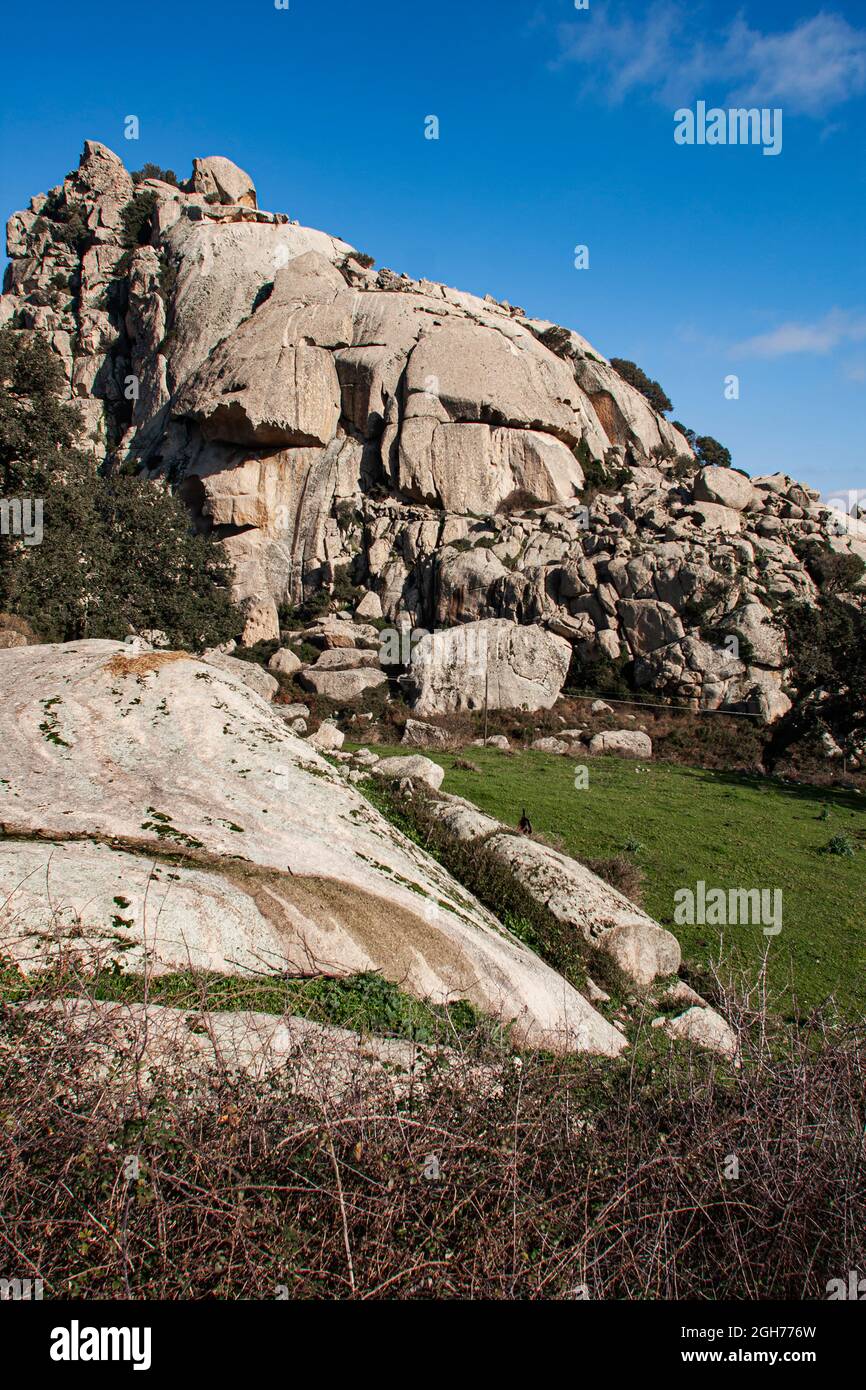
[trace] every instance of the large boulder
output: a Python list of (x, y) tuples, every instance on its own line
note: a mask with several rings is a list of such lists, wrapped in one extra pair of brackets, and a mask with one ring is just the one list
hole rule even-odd
[(380, 759), (375, 766), (375, 775), (391, 781), (407, 778), (415, 779), (423, 782), (436, 792), (444, 779), (444, 770), (440, 765), (421, 755), (406, 755)]
[(268, 669), (275, 674), (290, 677), (294, 676), (300, 669), (302, 664), (298, 656), (288, 648), (279, 648), (268, 661)]
[[(214, 1069), (264, 1082), (275, 1074), (290, 1071), (292, 1093), (316, 1102), (336, 1102), (375, 1082), (396, 1097), (417, 1095), (419, 1086), (439, 1076), (456, 1057), (443, 1047), (421, 1049), (413, 1041), (355, 1033), (300, 1017), (238, 1010), (197, 1012), (155, 1004), (67, 997), (45, 1002), (37, 999), (19, 1007), (50, 1026), (60, 1024), (77, 1036), (84, 1055), (110, 1093), (117, 1095), (164, 1091), (166, 1074), (174, 1074), (188, 1091), (197, 1081), (211, 1086)], [(472, 1080), (477, 1084), (480, 1070), (475, 1069)]]
[(617, 1054), (625, 1042), (571, 986), (516, 940), (430, 857), (395, 829), (309, 745), (292, 736), (272, 707), (231, 671), (178, 652), (131, 653), (121, 643), (96, 640), (0, 652), (3, 699), (0, 714), (0, 948), (29, 970), (63, 960), (162, 971), (200, 967), (230, 973), (348, 974), (374, 969), (416, 995), (441, 1003), (462, 998), (514, 1024), (519, 1036), (539, 1046)]
[(635, 655), (642, 656), (683, 637), (685, 629), (679, 616), (671, 605), (654, 599), (621, 600), (618, 604), (618, 613), (630, 645)]
[(193, 159), (192, 188), (206, 196), (214, 196), (223, 204), (234, 204), (256, 208), (257, 202), (255, 186), (249, 175), (225, 157), (219, 155)]
[(734, 469), (716, 466), (708, 466), (701, 469), (696, 476), (693, 489), (695, 500), (712, 503), (737, 511), (743, 511), (752, 503), (754, 496), (754, 488), (752, 482), (745, 476)]
[(435, 725), (409, 718), (406, 722), (401, 742), (409, 746), (435, 748), (447, 748), (453, 743), (453, 736), (449, 734), (447, 730)]
[(676, 1041), (714, 1052), (736, 1064), (739, 1059), (739, 1049), (737, 1037), (730, 1025), (718, 1012), (705, 1005), (695, 1005), (676, 1017), (666, 1020), (664, 1026), (666, 1032)]
[(560, 693), (569, 667), (571, 649), (568, 643), (537, 625), (520, 626), (506, 619), (488, 619), (424, 635), (414, 646), (406, 684), (414, 691), (414, 709), (420, 714), (440, 714), (449, 711), (487, 708), (536, 710), (553, 706)]
[(744, 659), (757, 665), (780, 670), (786, 664), (786, 646), (783, 631), (773, 620), (773, 614), (764, 606), (754, 600), (743, 605), (725, 617), (725, 627), (742, 641)]
[(624, 730), (612, 730), (597, 733), (590, 739), (589, 750), (590, 756), (599, 756), (610, 754), (641, 759), (648, 759), (652, 757), (652, 741), (646, 733), (640, 731)]
[(382, 670), (366, 666), (356, 667), (352, 669), (320, 669), (318, 665), (300, 671), (298, 679), (304, 688), (338, 703), (354, 701), (367, 691), (387, 685), (387, 676)]

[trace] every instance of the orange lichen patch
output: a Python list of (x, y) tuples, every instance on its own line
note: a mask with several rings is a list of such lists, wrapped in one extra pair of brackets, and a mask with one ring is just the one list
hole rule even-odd
[(601, 425), (605, 433), (612, 444), (621, 444), (626, 442), (626, 437), (620, 412), (612, 396), (606, 390), (591, 394), (589, 398)]
[(109, 674), (117, 676), (142, 676), (158, 671), (163, 667), (174, 662), (191, 659), (190, 653), (175, 651), (146, 653), (136, 656), (127, 656), (121, 653), (115, 654), (106, 664), (105, 669)]

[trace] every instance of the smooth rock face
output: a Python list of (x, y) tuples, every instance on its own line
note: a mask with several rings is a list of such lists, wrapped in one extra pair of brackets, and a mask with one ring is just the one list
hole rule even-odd
[(644, 759), (652, 758), (652, 741), (646, 733), (639, 731), (625, 730), (601, 731), (590, 739), (589, 750), (590, 756), (601, 756), (607, 754)]
[[(191, 953), (230, 973), (253, 967), (328, 974), (378, 970), (411, 992), (440, 1002), (461, 998), (515, 1021), (522, 1038), (540, 1045), (616, 1054), (624, 1043), (582, 997), (507, 932), (434, 861), (394, 829), (307, 744), (294, 738), (271, 707), (231, 672), (176, 652), (132, 655), (121, 642), (85, 641), (10, 650), (0, 654), (4, 699), (0, 713), (0, 804), (5, 835), (0, 842), (0, 934), (4, 949), (25, 960), (63, 950), (124, 961), (128, 948), (147, 953), (155, 969), (177, 968)], [(65, 921), (76, 923), (69, 936), (57, 930)]]
[(548, 709), (558, 697), (567, 673), (571, 650), (567, 642), (537, 626), (522, 626), (495, 618), (425, 635), (413, 648), (408, 683), (415, 692), (414, 709), (420, 714), (439, 714), (452, 710), (484, 708), (486, 694), (489, 709)]
[(232, 673), (246, 685), (264, 699), (271, 700), (279, 689), (279, 683), (274, 676), (267, 673), (257, 663), (240, 659), (210, 648), (201, 658), (210, 665), (215, 666), (224, 671)]
[(344, 335), (352, 321), (346, 316), (341, 330), (336, 298), (345, 287), (343, 279), (326, 258), (310, 251), (275, 273), (273, 293), (260, 310), (225, 339), (180, 391), (174, 412), (199, 424), (205, 439), (246, 446), (326, 446), (334, 437), (340, 413), (340, 388), (331, 353), (316, 342)]

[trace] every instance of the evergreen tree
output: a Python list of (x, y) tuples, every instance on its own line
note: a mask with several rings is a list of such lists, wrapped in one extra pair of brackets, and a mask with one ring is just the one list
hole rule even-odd
[(219, 549), (191, 531), (185, 507), (162, 484), (127, 475), (105, 476), (95, 456), (76, 446), (81, 423), (78, 408), (62, 399), (64, 383), (59, 364), (42, 336), (2, 329), (0, 337), (0, 495), (4, 499), (42, 499), (42, 543), (27, 546), (21, 536), (0, 537), (0, 608), (28, 621), (42, 641), (64, 641), (84, 637), (124, 638), (130, 630), (163, 629), (172, 646), (199, 649), (238, 635), (244, 620), (230, 597), (231, 570)]

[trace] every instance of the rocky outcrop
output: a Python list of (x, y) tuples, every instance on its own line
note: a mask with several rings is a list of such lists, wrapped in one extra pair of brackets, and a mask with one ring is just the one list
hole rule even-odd
[[(740, 710), (773, 719), (790, 707), (788, 656), (772, 615), (788, 598), (815, 600), (815, 587), (798, 553), (805, 541), (866, 559), (866, 522), (840, 516), (781, 470), (751, 480), (729, 468), (697, 467), (688, 442), (577, 333), (503, 302), (381, 270), (339, 239), (260, 208), (250, 175), (218, 155), (195, 160), (192, 179), (180, 188), (153, 178), (136, 184), (111, 150), (88, 140), (77, 171), (9, 220), (0, 323), (45, 335), (83, 412), (85, 436), (117, 465), (137, 466), (175, 486), (200, 530), (210, 532), (234, 565), (236, 592), (246, 608), (245, 645), (280, 639), (278, 609), (332, 583), (342, 566), (364, 590), (357, 617), (429, 630), (503, 619), (535, 635), (544, 629), (583, 660), (628, 664), (638, 684), (696, 708)], [(525, 703), (522, 677), (508, 697)], [(465, 703), (481, 704), (474, 685)]]
[(231, 973), (347, 974), (375, 969), (411, 993), (438, 1003), (464, 998), (514, 1024), (519, 1036), (538, 1045), (616, 1054), (623, 1040), (573, 988), (514, 938), (433, 860), (382, 818), (369, 802), (307, 744), (293, 737), (270, 704), (245, 685), (238, 672), (171, 651), (134, 653), (120, 642), (87, 641), (57, 646), (29, 646), (0, 652), (4, 695), (0, 722), (0, 947), (26, 970), (75, 959), (85, 968), (116, 963), (129, 971), (199, 968)]

